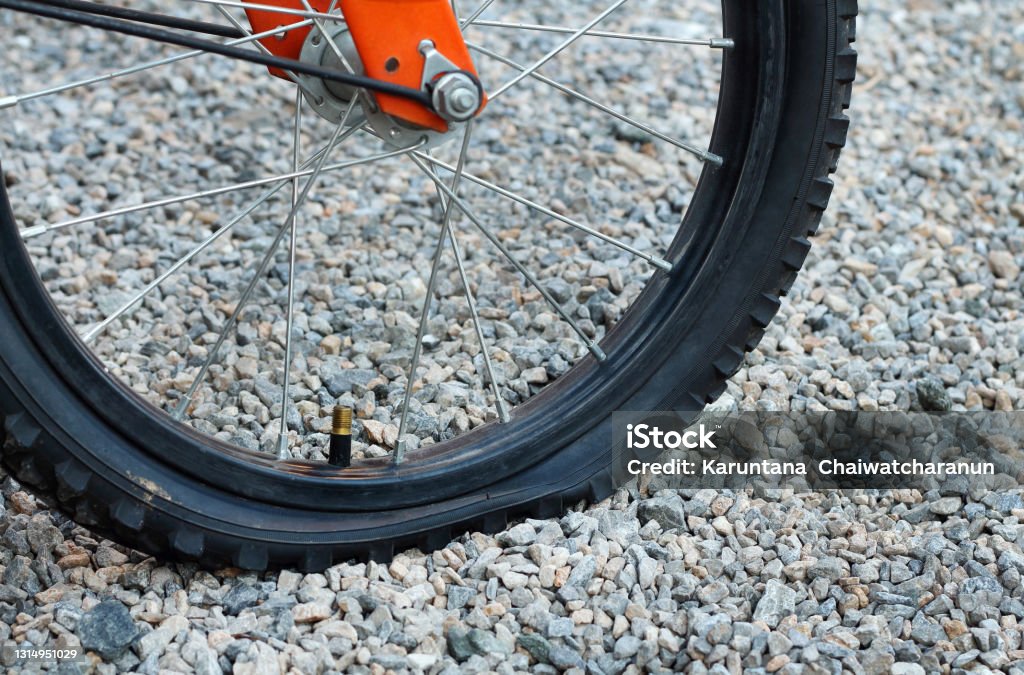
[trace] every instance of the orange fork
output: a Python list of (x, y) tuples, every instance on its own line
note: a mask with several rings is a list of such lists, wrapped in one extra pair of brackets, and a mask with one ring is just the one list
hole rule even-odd
[[(425, 60), (419, 45), (425, 40), (433, 42), (435, 49), (459, 69), (478, 76), (449, 0), (340, 0), (339, 4), (368, 77), (416, 89), (421, 88)], [(421, 103), (390, 95), (378, 94), (375, 99), (383, 112), (408, 122), (443, 132), (448, 130), (448, 123)], [(312, 27), (303, 27), (260, 41), (275, 55), (298, 60), (304, 42)], [(247, 9), (247, 14), (254, 32), (262, 32), (286, 25), (286, 15), (267, 10)], [(305, 8), (301, 0), (260, 0), (260, 4), (300, 10)], [(310, 5), (316, 12), (327, 12), (332, 0), (309, 0)], [(286, 77), (283, 72), (272, 69), (272, 75)]]

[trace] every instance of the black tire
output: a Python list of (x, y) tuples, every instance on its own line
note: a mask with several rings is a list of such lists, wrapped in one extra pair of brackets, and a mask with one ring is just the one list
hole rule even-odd
[(581, 500), (600, 500), (611, 494), (610, 413), (615, 410), (698, 410), (721, 394), (746, 353), (757, 345), (804, 260), (833, 186), (829, 178), (847, 134), (847, 109), (855, 73), (855, 0), (745, 2), (724, 0), (725, 34), (738, 44), (726, 57), (713, 153), (742, 142), (742, 159), (705, 169), (687, 218), (690, 223), (718, 223), (719, 227), (683, 227), (668, 256), (676, 264), (674, 273), (657, 275), (604, 343), (607, 363), (585, 362), (516, 411), (512, 423), (455, 439), (442, 459), (425, 452), (396, 471), (388, 465), (360, 469), (339, 488), (332, 468), (299, 462), (282, 465), (231, 449), (170, 420), (106, 376), (101, 365), (78, 342), (50, 302), (23, 245), (0, 180), (0, 410), (3, 460), (16, 476), (82, 524), (119, 541), (157, 555), (253, 569), (295, 565), (312, 571), (352, 557), (386, 559), (405, 546), (435, 549), (469, 527), (495, 531), (517, 516), (551, 517)]

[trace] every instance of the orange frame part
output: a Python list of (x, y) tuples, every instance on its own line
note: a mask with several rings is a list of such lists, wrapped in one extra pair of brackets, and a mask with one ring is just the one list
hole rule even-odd
[[(298, 61), (305, 40), (312, 29), (312, 25), (281, 32), (280, 34), (265, 38), (258, 41), (271, 53), (277, 56)], [(263, 33), (301, 21), (301, 17), (295, 15), (248, 8), (245, 10), (254, 33)], [(301, 0), (259, 0), (258, 4), (292, 10), (306, 10)], [(310, 5), (316, 12), (326, 12), (332, 0), (309, 0)], [(271, 67), (270, 72), (277, 77), (288, 79), (284, 71)]]
[[(415, 89), (421, 89), (424, 61), (418, 47), (423, 40), (431, 40), (438, 51), (459, 69), (478, 75), (449, 0), (340, 0), (339, 4), (368, 77)], [(442, 132), (447, 131), (448, 123), (420, 103), (396, 96), (377, 94), (377, 102), (383, 112), (403, 120)], [(312, 27), (307, 26), (261, 40), (262, 44), (274, 55), (298, 60), (304, 42)], [(296, 17), (267, 10), (246, 9), (253, 31), (259, 33), (292, 23)], [(306, 9), (300, 0), (258, 0), (262, 4), (297, 10)], [(327, 12), (332, 0), (309, 0), (310, 5), (316, 12)], [(284, 73), (276, 69), (270, 69), (275, 76), (286, 77)]]

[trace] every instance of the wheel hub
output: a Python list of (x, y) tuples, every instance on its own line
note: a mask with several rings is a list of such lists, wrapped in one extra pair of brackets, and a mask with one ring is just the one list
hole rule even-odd
[[(425, 150), (443, 145), (458, 135), (466, 122), (477, 114), (483, 103), (483, 95), (478, 82), (466, 72), (454, 70), (451, 62), (438, 53), (431, 41), (425, 39), (419, 48), (424, 57), (423, 86), (430, 91), (433, 104), (439, 115), (448, 122), (446, 131), (423, 127), (383, 112), (374, 97), (353, 87), (336, 82), (309, 77), (302, 78), (305, 99), (316, 113), (333, 124), (340, 124), (355, 97), (355, 105), (345, 123), (346, 127), (369, 125), (375, 133), (394, 147), (409, 147), (420, 143)], [(304, 40), (300, 56), (302, 61), (334, 70), (352, 71), (356, 75), (365, 75), (365, 70), (351, 32), (346, 24), (339, 22), (331, 27), (329, 41), (318, 31), (311, 31)]]

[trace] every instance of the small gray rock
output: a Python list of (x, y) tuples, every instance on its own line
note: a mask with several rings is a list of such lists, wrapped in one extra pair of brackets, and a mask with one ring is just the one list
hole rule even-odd
[(549, 663), (549, 653), (552, 647), (551, 643), (548, 640), (536, 633), (521, 633), (516, 638), (517, 644), (521, 645), (538, 663)]
[(709, 604), (715, 604), (729, 596), (728, 586), (720, 581), (715, 581), (700, 588), (697, 593), (698, 597), (702, 603)]
[(138, 638), (139, 632), (132, 619), (127, 608), (118, 600), (106, 600), (97, 605), (79, 620), (76, 633), (85, 649), (96, 652), (106, 659), (116, 659)]
[(458, 627), (453, 627), (447, 632), (446, 639), (449, 654), (460, 663), (464, 662), (476, 653), (472, 645), (469, 640), (467, 631)]
[(37, 554), (42, 553), (49, 553), (65, 539), (59, 529), (52, 524), (48, 514), (38, 514), (31, 519), (26, 530), (27, 540), (33, 552)]
[(224, 609), (224, 613), (229, 616), (236, 615), (242, 610), (256, 605), (260, 598), (259, 590), (255, 587), (246, 583), (240, 583), (233, 586), (225, 595), (222, 601)]
[(1004, 595), (1004, 590), (997, 579), (989, 576), (971, 577), (963, 582), (957, 599), (960, 609), (968, 612), (978, 610), (984, 607), (998, 607)]
[(549, 660), (552, 665), (563, 671), (573, 668), (584, 668), (584, 662), (582, 658), (576, 651), (564, 646), (556, 645), (551, 648), (549, 654)]
[(682, 499), (678, 496), (659, 496), (639, 502), (637, 513), (642, 524), (654, 519), (664, 529), (671, 529), (682, 528), (685, 524), (686, 514)]
[(583, 587), (587, 585), (596, 573), (597, 563), (596, 557), (592, 555), (588, 555), (581, 559), (579, 563), (573, 568), (567, 580), (565, 585), (569, 587)]
[(639, 651), (640, 647), (643, 643), (639, 638), (632, 635), (624, 635), (615, 642), (613, 653), (616, 659), (626, 659), (634, 656)]
[(526, 523), (522, 523), (510, 529), (506, 532), (499, 534), (497, 538), (499, 544), (506, 547), (527, 546), (535, 541), (537, 537), (534, 527)]
[(476, 597), (476, 591), (468, 587), (452, 585), (448, 587), (448, 592), (447, 609), (452, 610), (463, 609), (472, 599)]
[(554, 618), (548, 624), (547, 629), (548, 637), (552, 638), (561, 637), (567, 637), (572, 635), (574, 624), (572, 620), (568, 618)]
[(946, 635), (941, 625), (928, 618), (925, 614), (919, 612), (914, 618), (911, 623), (911, 638), (917, 643), (929, 646), (946, 639)]
[(962, 500), (958, 497), (945, 497), (932, 501), (928, 505), (929, 511), (934, 514), (947, 516), (956, 513), (962, 506)]
[(827, 579), (831, 584), (847, 574), (847, 569), (842, 560), (835, 557), (826, 557), (820, 559), (809, 568), (808, 575), (810, 579), (821, 578)]
[(767, 583), (764, 594), (758, 602), (753, 615), (754, 620), (761, 621), (774, 628), (782, 619), (791, 614), (795, 613), (796, 607), (796, 592), (778, 581), (771, 580)]
[(952, 407), (952, 401), (948, 393), (941, 382), (936, 378), (928, 376), (917, 381), (916, 388), (918, 400), (921, 406), (925, 411), (944, 412), (949, 411)]
[(477, 628), (473, 628), (468, 633), (468, 640), (471, 647), (474, 652), (483, 656), (491, 654), (507, 654), (511, 652), (509, 646), (504, 643), (491, 633)]
[(408, 662), (405, 656), (394, 654), (378, 654), (371, 656), (370, 662), (378, 665), (386, 670), (395, 671), (401, 671), (408, 668)]
[(32, 566), (32, 560), (25, 556), (17, 554), (7, 566), (4, 572), (3, 579), (4, 583), (23, 590), (30, 595), (34, 595), (41, 590), (40, 581)]

